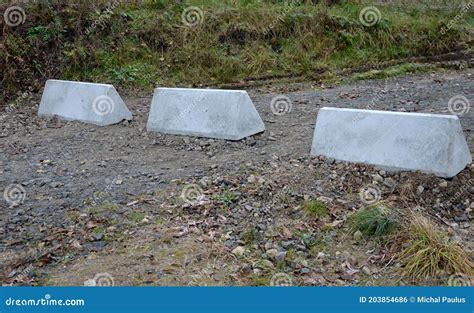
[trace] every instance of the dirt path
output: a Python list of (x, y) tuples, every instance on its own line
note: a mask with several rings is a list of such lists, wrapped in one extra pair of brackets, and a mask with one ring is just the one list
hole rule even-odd
[[(79, 284), (101, 272), (112, 273), (116, 284), (259, 284), (257, 277), (280, 271), (292, 272), (301, 284), (340, 284), (346, 280), (335, 274), (328, 278), (316, 270), (318, 263), (286, 268), (260, 268), (247, 259), (243, 260), (230, 252), (241, 244), (243, 234), (254, 225), (266, 240), (249, 248), (256, 256), (263, 245), (277, 245), (267, 237), (269, 228), (291, 224), (293, 228), (315, 231), (321, 224), (305, 225), (305, 217), (291, 211), (293, 204), (306, 196), (328, 197), (334, 208), (329, 224), (355, 208), (347, 190), (369, 184), (379, 172), (369, 166), (351, 170), (349, 165), (326, 163), (318, 167), (308, 156), (318, 109), (325, 106), (362, 108), (414, 112), (432, 112), (449, 114), (447, 101), (454, 96), (463, 95), (472, 101), (474, 93), (474, 70), (452, 71), (413, 75), (386, 80), (361, 81), (333, 86), (302, 84), (290, 86), (267, 86), (249, 92), (266, 125), (267, 132), (239, 142), (146, 133), (145, 128), (151, 94), (141, 98), (124, 97), (134, 116), (134, 121), (102, 128), (75, 122), (45, 121), (35, 117), (39, 98), (28, 99), (36, 104), (29, 109), (23, 104), (0, 115), (0, 186), (2, 191), (12, 184), (20, 184), (26, 192), (24, 203), (12, 208), (4, 201), (0, 202), (0, 251), (6, 261), (13, 259), (12, 252), (23, 257), (15, 274), (4, 262), (4, 275), (12, 277), (24, 270), (23, 283)], [(415, 190), (421, 183), (426, 191), (402, 206), (423, 205), (432, 206), (437, 198), (450, 198), (473, 177), (472, 167), (448, 182), (448, 188), (438, 191), (436, 186), (443, 180), (427, 175), (412, 173), (405, 175), (384, 173), (382, 178), (392, 177), (400, 184), (413, 180)], [(217, 226), (193, 227), (207, 218), (187, 212), (188, 220), (181, 213), (188, 208), (178, 201), (184, 183), (198, 183), (210, 198), (213, 190), (222, 196), (219, 200), (230, 211), (209, 213)], [(469, 211), (465, 211), (473, 200), (468, 191), (458, 201), (464, 205), (459, 211), (441, 216), (461, 225), (460, 239), (473, 242)], [(292, 102), (292, 111), (276, 117), (270, 110), (271, 98), (281, 94), (288, 96)], [(474, 112), (473, 108), (460, 118), (471, 152), (474, 147)], [(262, 178), (255, 194), (241, 194), (240, 183), (253, 184)], [(339, 254), (350, 251), (356, 257), (366, 251), (349, 243), (349, 247), (339, 247)], [(311, 251), (296, 249), (296, 259), (316, 259)], [(347, 178), (340, 190), (334, 186), (341, 170)], [(364, 277), (352, 278), (346, 283), (366, 283), (372, 272)], [(281, 195), (281, 190), (286, 190), (290, 198), (287, 203), (274, 195)], [(387, 197), (400, 194), (399, 189), (382, 190)], [(321, 240), (327, 246), (341, 234), (336, 231), (328, 242)], [(34, 270), (23, 268), (30, 263), (34, 264)], [(327, 254), (337, 258), (336, 250)]]

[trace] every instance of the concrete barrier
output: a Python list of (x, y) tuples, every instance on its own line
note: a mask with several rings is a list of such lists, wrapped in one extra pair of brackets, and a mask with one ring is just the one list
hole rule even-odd
[(456, 175), (468, 165), (472, 160), (458, 117), (453, 115), (446, 115), (410, 113), (333, 108), (321, 108), (318, 113), (311, 151), (311, 155), (321, 155), (344, 161), (370, 164), (389, 169), (404, 170), (416, 170), (437, 175), (443, 177), (451, 177)]
[(246, 91), (199, 89), (165, 88), (157, 88), (154, 93), (147, 125), (147, 130), (157, 132), (181, 135), (186, 135), (233, 140), (238, 140), (265, 131), (265, 126)]
[(38, 115), (44, 117), (49, 117), (56, 116), (68, 120), (75, 120), (87, 123), (103, 126), (114, 124), (124, 120), (132, 120), (132, 115), (123, 101), (115, 89), (112, 85), (58, 80), (47, 80), (39, 108)]

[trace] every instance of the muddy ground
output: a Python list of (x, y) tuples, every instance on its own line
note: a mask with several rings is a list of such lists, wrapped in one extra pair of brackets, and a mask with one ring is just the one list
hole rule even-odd
[[(25, 285), (83, 285), (102, 277), (116, 285), (268, 285), (281, 275), (293, 285), (347, 285), (446, 284), (446, 276), (434, 277), (428, 281), (406, 281), (396, 272), (399, 265), (390, 254), (390, 246), (368, 238), (355, 238), (346, 223), (348, 215), (367, 204), (358, 192), (373, 185), (380, 194), (380, 201), (402, 212), (419, 212), (431, 219), (472, 254), (473, 245), (472, 211), (474, 167), (470, 166), (455, 177), (447, 180), (426, 174), (405, 172), (393, 173), (370, 167), (308, 157), (318, 109), (325, 106), (450, 114), (447, 103), (453, 96), (463, 95), (472, 101), (474, 93), (474, 70), (444, 71), (411, 75), (384, 80), (352, 81), (332, 85), (276, 83), (248, 91), (266, 125), (266, 132), (238, 142), (148, 133), (144, 130), (152, 94), (123, 97), (134, 117), (133, 121), (106, 127), (36, 118), (40, 96), (19, 97), (16, 106), (0, 113), (0, 190), (5, 190), (17, 184), (24, 190), (24, 199), (15, 206), (0, 198), (0, 241), (1, 279), (4, 284)], [(316, 218), (308, 216), (301, 207), (302, 200), (315, 198), (325, 202), (329, 209), (329, 216)], [(474, 147), (474, 108), (459, 117), (471, 151)], [(292, 101), (291, 111), (276, 116), (271, 110), (270, 101), (277, 95), (287, 95)]]

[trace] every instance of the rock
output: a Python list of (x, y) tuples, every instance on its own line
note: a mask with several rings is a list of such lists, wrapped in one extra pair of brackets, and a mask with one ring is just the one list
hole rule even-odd
[(256, 181), (256, 177), (254, 175), (250, 175), (247, 180), (248, 183), (255, 183)]
[(468, 214), (464, 214), (460, 216), (455, 216), (454, 219), (456, 222), (460, 222), (469, 221), (469, 217), (466, 215)]
[(233, 140), (239, 140), (264, 131), (265, 126), (246, 91), (236, 90), (189, 89), (182, 88), (157, 88), (154, 93), (146, 130), (150, 131), (181, 135), (197, 136)]
[(395, 188), (396, 184), (397, 184), (395, 180), (393, 178), (389, 177), (384, 180), (384, 185), (392, 189)]
[(60, 182), (52, 182), (48, 185), (52, 188), (57, 188), (62, 186), (63, 184)]
[(452, 237), (451, 240), (452, 242), (460, 244), (461, 242), (462, 244), (462, 238), (460, 236), (456, 235)]
[(420, 184), (417, 188), (416, 194), (419, 196), (420, 195), (424, 192), (424, 187), (421, 185)]
[(95, 234), (94, 233), (94, 237), (95, 241), (99, 241), (103, 239), (104, 235), (104, 234), (100, 232)]
[(384, 179), (383, 178), (381, 175), (376, 174), (374, 175), (373, 176), (373, 180), (376, 182), (383, 182)]
[(264, 248), (266, 249), (264, 250), (269, 250), (273, 248), (274, 246), (275, 245), (271, 242), (266, 242)]
[(276, 258), (278, 254), (278, 250), (276, 249), (268, 249), (270, 250), (266, 251), (267, 256), (272, 259), (276, 259)]
[(237, 256), (243, 256), (245, 252), (245, 248), (241, 246), (238, 246), (232, 250), (232, 254), (236, 255)]
[(353, 236), (354, 240), (356, 241), (360, 241), (362, 239), (363, 235), (361, 231), (356, 231)]
[(443, 181), (437, 185), (440, 186), (438, 187), (444, 188), (448, 186), (448, 182), (447, 181)]
[(348, 261), (346, 260), (350, 260), (352, 255), (351, 256), (350, 252), (346, 251), (343, 251), (341, 255), (342, 255), (343, 260)]
[(362, 163), (391, 168), (391, 169), (420, 171), (435, 174), (441, 177), (453, 177), (473, 161), (458, 118), (454, 115), (391, 112), (353, 109), (331, 108), (321, 108), (318, 114), (311, 151), (311, 155), (316, 156), (320, 155), (342, 161)]
[(276, 261), (280, 263), (281, 262), (285, 261), (287, 253), (286, 251), (281, 251), (279, 252), (278, 252), (275, 258)]
[(100, 126), (104, 126), (118, 123), (124, 120), (132, 120), (132, 115), (115, 89), (112, 85), (58, 80), (48, 80), (45, 86), (38, 113), (39, 117), (52, 117), (57, 116), (66, 120), (75, 120)]
[(270, 261), (266, 259), (261, 259), (263, 260), (256, 261), (253, 265), (254, 268), (265, 269), (270, 269), (274, 268), (274, 264)]
[(324, 259), (326, 255), (325, 254), (324, 252), (318, 252), (317, 257), (319, 259)]
[(372, 275), (372, 271), (366, 266), (363, 266), (362, 269), (363, 273), (364, 273), (369, 276)]

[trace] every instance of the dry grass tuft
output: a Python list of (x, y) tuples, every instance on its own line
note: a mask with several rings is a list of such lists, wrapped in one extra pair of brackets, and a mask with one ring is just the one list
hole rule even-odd
[(401, 232), (396, 241), (395, 248), (399, 251), (396, 255), (402, 264), (402, 275), (407, 278), (413, 280), (425, 279), (435, 277), (442, 273), (449, 274), (460, 273), (470, 276), (474, 275), (474, 264), (471, 260), (469, 254), (457, 243), (450, 241), (448, 234), (437, 229), (435, 225), (427, 219), (421, 216), (415, 216), (405, 231)]

